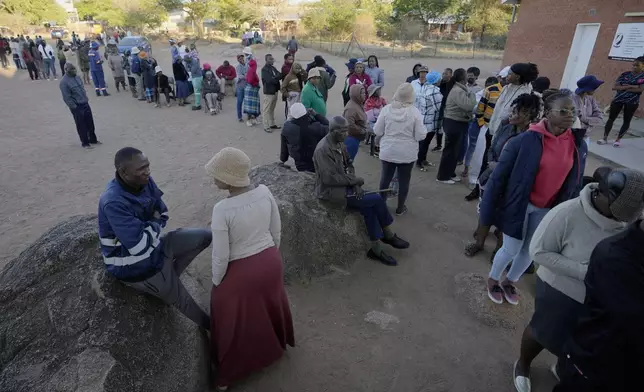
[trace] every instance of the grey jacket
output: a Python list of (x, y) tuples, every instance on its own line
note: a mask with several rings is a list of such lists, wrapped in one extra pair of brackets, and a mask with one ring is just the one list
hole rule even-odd
[(62, 95), (64, 101), (70, 109), (74, 110), (79, 105), (87, 104), (88, 100), (84, 86), (83, 82), (78, 76), (72, 77), (66, 74), (61, 80), (59, 85)]
[(450, 119), (455, 121), (464, 122), (468, 122), (472, 120), (472, 116), (473, 110), (477, 103), (476, 100), (475, 94), (470, 91), (466, 86), (460, 83), (455, 83), (449, 94), (445, 105), (444, 118)]
[(313, 155), (313, 161), (316, 173), (315, 194), (319, 199), (326, 200), (341, 205), (346, 205), (347, 187), (352, 187), (359, 183), (357, 179), (353, 165), (349, 162), (349, 158), (344, 143), (334, 143), (330, 134), (322, 139), (317, 145)]
[(366, 67), (365, 68), (365, 73), (368, 74), (371, 79), (373, 84), (382, 87), (384, 86), (384, 70), (378, 67), (374, 67), (372, 68), (368, 66)]
[(110, 54), (108, 57), (108, 65), (112, 72), (114, 78), (124, 77), (125, 75), (124, 69), (123, 66), (123, 60), (121, 56), (117, 54)]
[(317, 87), (318, 91), (323, 95), (325, 102), (328, 98), (328, 91), (334, 86), (336, 79), (336, 74), (331, 75), (322, 67), (318, 67), (320, 74), (321, 80)]

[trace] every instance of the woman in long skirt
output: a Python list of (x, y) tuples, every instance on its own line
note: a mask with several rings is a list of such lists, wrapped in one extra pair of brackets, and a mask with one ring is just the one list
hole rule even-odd
[(206, 171), (213, 179), (218, 188), (229, 191), (229, 197), (217, 203), (213, 209), (212, 221), (213, 241), (212, 268), (214, 285), (211, 294), (211, 329), (212, 359), (217, 367), (217, 387), (221, 392), (234, 382), (266, 367), (281, 358), (287, 345), (294, 346), (294, 335), (289, 303), (283, 283), (283, 266), (279, 250), (281, 225), (278, 207), (269, 189), (265, 185), (253, 186), (248, 175), (251, 165), (249, 157), (238, 149), (226, 147), (214, 156), (205, 166)]
[(251, 127), (257, 123), (256, 119), (260, 113), (260, 107), (259, 88), (260, 90), (259, 78), (257, 74), (257, 64), (255, 59), (251, 58), (249, 62), (249, 67), (246, 76), (246, 82), (247, 82), (244, 93), (244, 99), (242, 108), (244, 113), (248, 115), (247, 126)]
[(176, 87), (175, 95), (178, 100), (178, 106), (184, 106), (186, 98), (190, 95), (188, 78), (189, 78), (188, 72), (186, 70), (180, 57), (177, 57), (173, 64), (173, 73), (175, 81)]

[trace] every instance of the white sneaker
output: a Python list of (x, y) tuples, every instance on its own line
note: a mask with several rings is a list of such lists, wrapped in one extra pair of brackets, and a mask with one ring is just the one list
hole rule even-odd
[(457, 176), (453, 177), (450, 179), (455, 182), (461, 182), (461, 178)]
[(246, 124), (248, 127), (252, 127), (254, 125), (252, 121), (250, 120), (249, 119), (246, 123)]
[(527, 377), (521, 376), (517, 376), (516, 371), (516, 369), (518, 361), (514, 363), (513, 370), (513, 378), (515, 387), (517, 391), (518, 392), (531, 392), (531, 382), (529, 378)]
[(436, 181), (440, 183), (450, 185), (454, 185), (456, 182), (452, 180), (443, 180), (445, 181), (439, 180), (437, 179)]

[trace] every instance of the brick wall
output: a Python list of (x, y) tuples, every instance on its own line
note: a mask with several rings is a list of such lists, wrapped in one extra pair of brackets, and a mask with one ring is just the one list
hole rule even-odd
[[(624, 17), (625, 12), (644, 12), (644, 0), (522, 0), (516, 23), (511, 26), (505, 51), (503, 64), (508, 65), (518, 62), (532, 62), (538, 65), (541, 76), (550, 77), (553, 87), (558, 87), (561, 81), (576, 28), (577, 23), (601, 23), (600, 29), (587, 72), (607, 82), (597, 91), (596, 95), (602, 106), (608, 105), (614, 93), (611, 89), (612, 84), (619, 74), (630, 69), (632, 63), (610, 60), (608, 56), (618, 24), (627, 22), (644, 23), (644, 17)], [(644, 117), (644, 100), (638, 112), (639, 117)], [(590, 9), (596, 9), (594, 15), (590, 14)]]

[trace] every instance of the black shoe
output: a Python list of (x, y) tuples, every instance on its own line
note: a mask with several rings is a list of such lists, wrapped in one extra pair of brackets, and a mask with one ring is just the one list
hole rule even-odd
[(200, 110), (203, 108), (200, 106), (192, 106), (192, 110), (195, 111)]
[(405, 249), (409, 248), (410, 244), (406, 241), (402, 239), (395, 234), (394, 235), (391, 239), (382, 238), (381, 240), (382, 242), (391, 246), (396, 249)]
[(101, 95), (100, 91), (96, 90), (96, 95), (97, 97), (101, 97)]
[(534, 263), (533, 261), (525, 272), (525, 274), (527, 274), (531, 275), (535, 273), (535, 268)]
[(139, 98), (138, 101), (147, 101), (147, 99), (145, 98)]
[(274, 126), (270, 126), (270, 129), (280, 129), (280, 127), (276, 125), (272, 125)]
[(442, 146), (437, 146), (430, 151), (434, 152), (437, 152), (442, 150)]
[(101, 142), (97, 140), (98, 141), (93, 142), (89, 142), (91, 143), (89, 144), (100, 145), (103, 143)]
[(389, 266), (395, 266), (398, 264), (396, 260), (392, 257), (381, 251), (380, 255), (376, 255), (374, 251), (370, 248), (367, 254), (367, 257), (373, 260), (375, 260)]
[(466, 201), (472, 201), (478, 199), (480, 195), (480, 190), (478, 186), (477, 186), (469, 193), (471, 194), (466, 195), (465, 198)]
[(103, 96), (110, 96), (110, 94), (105, 90), (103, 90)]
[(397, 208), (395, 212), (397, 216), (401, 216), (405, 214), (408, 210), (406, 206), (401, 207), (403, 208)]

